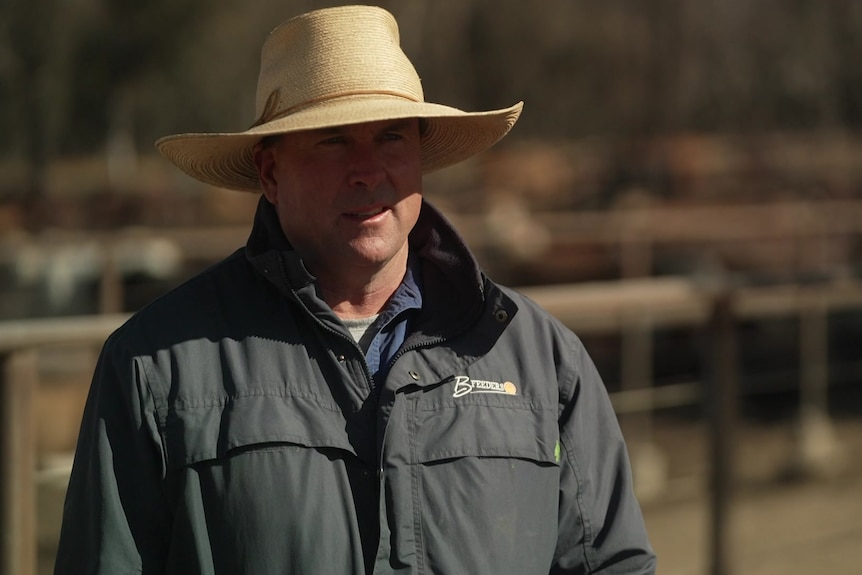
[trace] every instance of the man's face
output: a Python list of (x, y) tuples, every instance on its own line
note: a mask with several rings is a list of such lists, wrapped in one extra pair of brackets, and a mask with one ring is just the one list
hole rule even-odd
[(400, 265), (406, 261), (408, 235), (418, 218), (421, 204), (421, 154), (419, 122), (415, 119), (363, 123), (333, 128), (286, 134), (254, 155), (266, 198), (275, 206), (282, 227), (289, 241), (301, 255), (312, 273), (332, 276), (362, 268), (373, 273), (394, 262)]

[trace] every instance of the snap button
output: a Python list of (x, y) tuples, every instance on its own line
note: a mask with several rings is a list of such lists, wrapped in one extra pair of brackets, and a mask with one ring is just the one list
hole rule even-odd
[(346, 359), (345, 355), (341, 354), (339, 355), (338, 355), (336, 359), (340, 362), (344, 362)]
[(420, 379), (420, 375), (415, 371), (414, 370), (410, 370), (408, 373), (410, 377), (414, 380), (418, 381)]
[(498, 309), (495, 313), (495, 319), (500, 322), (504, 322), (507, 321), (509, 316), (507, 311), (503, 309)]

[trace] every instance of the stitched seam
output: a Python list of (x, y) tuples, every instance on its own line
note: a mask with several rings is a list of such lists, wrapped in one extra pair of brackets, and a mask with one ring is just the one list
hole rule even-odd
[(587, 514), (585, 513), (584, 490), (580, 466), (576, 457), (566, 441), (561, 436), (561, 444), (563, 448), (574, 475), (577, 487), (576, 501), (579, 515), (583, 523), (584, 533), (584, 538), (582, 544), (582, 552), (588, 567), (590, 573), (594, 573), (593, 563), (590, 550), (592, 544), (593, 536), (591, 523)]
[(418, 451), (416, 439), (417, 435), (416, 422), (416, 418), (413, 412), (416, 407), (415, 402), (408, 402), (408, 420), (410, 457), (411, 463), (412, 489), (412, 494), (414, 514), (414, 535), (417, 573), (421, 575), (425, 573), (425, 558), (424, 554), (425, 548), (423, 537), (421, 522), (422, 515), (420, 501), (420, 483), (421, 479), (420, 474), (421, 467), (418, 463)]
[[(556, 410), (558, 406), (547, 406), (541, 403), (534, 401), (526, 401), (519, 403), (514, 403), (507, 405), (493, 404), (482, 401), (472, 400), (454, 401), (450, 399), (446, 401), (437, 401), (424, 403), (416, 409), (421, 412), (434, 411), (438, 411), (442, 409), (452, 409), (480, 407), (482, 408), (515, 410), (530, 411), (543, 411)], [(503, 395), (501, 394), (486, 394), (489, 395)]]
[[(149, 364), (139, 357), (132, 357), (132, 364), (138, 366), (138, 371), (140, 374), (140, 384), (144, 386), (153, 402), (153, 417), (156, 423), (161, 453), (160, 452), (162, 469), (166, 472), (169, 467), (168, 462), (169, 458), (165, 432), (167, 424), (167, 418), (161, 418), (160, 399), (154, 392), (151, 382), (155, 375), (151, 370)], [(166, 416), (168, 410), (164, 410)]]
[(321, 407), (329, 411), (339, 412), (339, 410), (328, 402), (322, 400), (321, 396), (311, 393), (286, 393), (281, 389), (275, 389), (259, 388), (240, 393), (218, 397), (213, 399), (191, 400), (182, 400), (178, 399), (171, 402), (172, 411), (177, 412), (194, 410), (200, 408), (223, 407), (233, 401), (245, 398), (260, 397), (278, 397), (286, 399), (308, 399), (312, 400)]
[(545, 464), (552, 464), (556, 465), (552, 457), (539, 451), (501, 448), (497, 449), (469, 450), (462, 449), (454, 450), (442, 450), (431, 452), (422, 457), (421, 462), (417, 454), (413, 454), (417, 463), (428, 463), (443, 459), (469, 457), (486, 458), (502, 458), (523, 459)]
[[(583, 523), (584, 535), (582, 546), (582, 554), (590, 574), (595, 572), (595, 560), (591, 553), (593, 538), (592, 526), (586, 510), (584, 487), (581, 467), (573, 448), (576, 439), (571, 438), (571, 444), (568, 440), (570, 432), (568, 427), (560, 432), (560, 442), (575, 478), (577, 489), (576, 502), (579, 515)], [(573, 401), (575, 389), (579, 379), (574, 370), (570, 370), (570, 374), (565, 380), (571, 394), (566, 400)], [(573, 356), (572, 365), (579, 365), (577, 358)], [(574, 350), (570, 350), (570, 354), (574, 355)], [(569, 416), (574, 418), (574, 412)]]
[[(232, 441), (224, 448), (223, 452), (217, 448), (212, 455), (204, 451), (196, 451), (188, 455), (172, 466), (179, 468), (193, 465), (206, 461), (221, 460), (230, 456), (230, 453), (238, 449), (246, 448), (250, 451), (258, 452), (271, 451), (283, 451), (285, 447), (296, 446), (304, 449), (331, 448), (353, 453), (351, 447), (339, 441), (327, 438), (321, 439), (312, 439), (306, 436), (291, 434), (269, 434), (243, 437), (241, 441)], [(285, 444), (281, 447), (275, 447), (268, 445), (274, 443)], [(267, 447), (259, 447), (259, 445), (267, 445)]]

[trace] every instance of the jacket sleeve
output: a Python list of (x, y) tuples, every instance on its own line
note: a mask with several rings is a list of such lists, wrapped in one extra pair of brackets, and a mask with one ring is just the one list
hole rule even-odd
[(66, 499), (54, 575), (77, 574), (109, 574), (114, 575), (159, 573), (163, 571), (170, 521), (161, 488), (162, 465), (151, 400), (141, 384), (140, 365), (137, 360), (112, 350), (108, 341), (99, 359), (85, 408)]
[(642, 514), (633, 491), (630, 465), (623, 437), (605, 387), (594, 365), (578, 340), (571, 350), (574, 360), (568, 373), (561, 373), (560, 450), (561, 476), (558, 542), (552, 574), (653, 574), (656, 568), (656, 558), (648, 539)]

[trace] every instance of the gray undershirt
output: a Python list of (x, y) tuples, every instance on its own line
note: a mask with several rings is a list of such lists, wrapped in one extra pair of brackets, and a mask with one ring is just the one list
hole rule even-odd
[(379, 316), (378, 314), (364, 318), (348, 319), (341, 319), (342, 322), (359, 345), (363, 352), (367, 353), (370, 344), (376, 332), (370, 329)]

